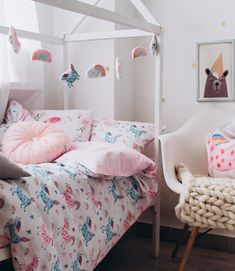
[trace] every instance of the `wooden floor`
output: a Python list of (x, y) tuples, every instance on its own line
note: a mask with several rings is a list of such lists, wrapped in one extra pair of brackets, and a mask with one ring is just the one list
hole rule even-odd
[[(115, 271), (177, 271), (180, 256), (174, 261), (170, 257), (173, 247), (172, 243), (161, 243), (161, 254), (159, 259), (151, 259), (151, 241), (148, 239), (128, 239), (122, 241), (122, 242), (113, 248), (113, 249), (94, 271), (106, 271), (110, 270)], [(198, 248), (193, 248), (193, 250), (187, 265), (185, 271), (235, 271), (235, 254), (226, 253), (217, 251)], [(182, 255), (182, 250), (178, 253)]]
[[(179, 257), (175, 260), (171, 260), (170, 256), (174, 245), (170, 243), (161, 243), (161, 249), (160, 258), (156, 259), (151, 258), (151, 243), (150, 239), (142, 239), (127, 239), (123, 240), (117, 245), (113, 249), (98, 266), (95, 271), (166, 271), (177, 271), (179, 263)], [(185, 271), (235, 271), (235, 254), (221, 252), (217, 251), (198, 248), (193, 248), (193, 250), (187, 265)], [(0, 271), (14, 271), (14, 269), (10, 267), (9, 263), (5, 262), (0, 265)], [(182, 250), (178, 253), (182, 255)]]

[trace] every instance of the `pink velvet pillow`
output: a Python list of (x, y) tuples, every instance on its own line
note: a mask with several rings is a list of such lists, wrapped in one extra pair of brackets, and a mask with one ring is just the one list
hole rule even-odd
[(67, 151), (71, 148), (70, 140), (63, 130), (53, 125), (34, 121), (30, 122), (18, 122), (12, 125), (7, 131), (4, 136), (3, 141), (3, 151), (9, 159), (17, 163), (26, 164), (34, 164), (46, 162), (50, 162), (54, 160)]
[(137, 173), (146, 169), (150, 170), (155, 168), (155, 163), (151, 159), (140, 153), (126, 146), (122, 145), (115, 145), (107, 143), (101, 142), (86, 142), (78, 144), (78, 149), (69, 152), (60, 157), (55, 161), (62, 164), (71, 166), (76, 167), (78, 163), (84, 166), (92, 172), (98, 174), (110, 176), (131, 176)]

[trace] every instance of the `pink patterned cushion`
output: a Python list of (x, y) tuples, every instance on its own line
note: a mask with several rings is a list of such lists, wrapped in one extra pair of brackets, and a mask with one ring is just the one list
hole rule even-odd
[(211, 177), (230, 177), (235, 178), (235, 138), (228, 137), (227, 133), (226, 135), (222, 130), (214, 130), (209, 133), (206, 137), (206, 144), (208, 159), (208, 171)]
[(88, 141), (94, 112), (93, 110), (34, 110), (31, 112), (33, 118), (38, 121), (46, 123), (50, 123), (54, 125), (63, 129), (67, 134), (72, 142), (75, 143)]
[(34, 164), (46, 162), (50, 162), (54, 160), (67, 151), (71, 148), (70, 140), (63, 130), (53, 125), (49, 124), (33, 121), (31, 122), (18, 122), (12, 125), (7, 131), (4, 136), (3, 141), (3, 151), (9, 158), (11, 160), (17, 163), (26, 164)]
[(143, 152), (147, 146), (154, 140), (155, 128), (154, 124), (150, 123), (135, 122), (129, 121), (123, 121), (101, 120), (93, 120), (90, 137), (90, 141), (94, 141), (105, 142), (113, 144), (121, 144), (132, 148), (140, 152)]

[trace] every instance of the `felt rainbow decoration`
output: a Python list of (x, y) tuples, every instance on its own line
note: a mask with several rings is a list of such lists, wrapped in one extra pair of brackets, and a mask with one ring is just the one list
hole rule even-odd
[(96, 65), (88, 69), (87, 73), (87, 77), (90, 78), (98, 78), (106, 76), (106, 69), (100, 64), (96, 64)]
[(52, 59), (51, 54), (48, 50), (44, 49), (37, 49), (39, 50), (34, 51), (32, 55), (32, 60), (35, 61), (39, 61), (48, 62), (48, 63), (52, 62)]
[(137, 47), (133, 49), (132, 52), (132, 58), (134, 59), (141, 56), (146, 56), (147, 54), (147, 50), (146, 52), (145, 48), (139, 47)]

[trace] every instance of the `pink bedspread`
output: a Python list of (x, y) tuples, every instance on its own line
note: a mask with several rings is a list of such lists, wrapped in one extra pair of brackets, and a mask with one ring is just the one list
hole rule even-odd
[(32, 165), (25, 167), (33, 176), (18, 180), (0, 181), (0, 218), (0, 234), (9, 238), (15, 271), (36, 270), (55, 271), (70, 270), (77, 271), (81, 270), (86, 271), (93, 270), (125, 232), (148, 206), (156, 195), (157, 189), (157, 181), (149, 172), (139, 173), (132, 177), (107, 177), (100, 175), (95, 175), (84, 167), (78, 164), (76, 168), (56, 163), (52, 164), (46, 163), (39, 166)]

